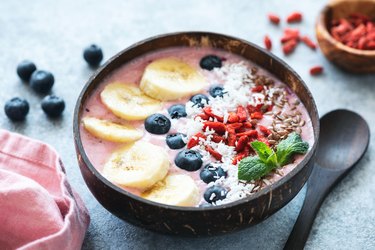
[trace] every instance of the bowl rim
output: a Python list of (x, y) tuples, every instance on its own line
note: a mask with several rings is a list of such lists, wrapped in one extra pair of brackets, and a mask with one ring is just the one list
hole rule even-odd
[[(326, 24), (327, 22), (327, 16), (329, 11), (333, 9), (336, 5), (341, 4), (349, 3), (353, 3), (353, 1), (347, 0), (341, 0), (339, 1), (332, 1), (325, 6), (321, 11), (318, 17), (317, 22), (317, 27), (320, 28), (320, 31), (323, 37), (334, 46), (338, 49), (346, 52), (352, 54), (359, 56), (375, 56), (375, 50), (362, 50), (353, 48), (346, 45), (335, 39), (330, 33)], [(375, 4), (375, 1), (367, 0), (362, 0), (363, 2), (367, 2)]]
[[(219, 33), (202, 31), (177, 31), (179, 32), (164, 33), (147, 38), (135, 43), (119, 52), (106, 61), (102, 66), (98, 68), (88, 80), (82, 89), (76, 102), (73, 120), (73, 132), (75, 145), (84, 163), (86, 168), (88, 168), (93, 175), (108, 187), (123, 195), (127, 196), (140, 202), (149, 205), (169, 210), (185, 212), (195, 212), (219, 210), (235, 207), (249, 202), (256, 199), (261, 196), (268, 193), (272, 194), (272, 190), (277, 189), (292, 178), (304, 168), (313, 157), (318, 143), (318, 137), (320, 129), (319, 116), (315, 101), (310, 91), (300, 76), (286, 63), (284, 61), (268, 51), (253, 43), (240, 38)], [(318, 120), (315, 129), (313, 125), (314, 142), (301, 162), (286, 175), (274, 183), (266, 186), (256, 193), (235, 201), (216, 206), (204, 207), (189, 207), (169, 205), (148, 200), (125, 190), (109, 181), (93, 166), (86, 153), (82, 144), (80, 130), (80, 110), (82, 110), (83, 105), (82, 100), (86, 92), (90, 86), (95, 80), (97, 76), (103, 73), (106, 74), (109, 72), (104, 72), (106, 67), (112, 63), (123, 54), (128, 52), (140, 45), (151, 42), (155, 40), (168, 37), (181, 36), (181, 35), (220, 36), (224, 38), (238, 41), (241, 43), (249, 45), (274, 60), (283, 65), (289, 72), (295, 76), (298, 81), (304, 88), (311, 101), (312, 109), (316, 114)]]

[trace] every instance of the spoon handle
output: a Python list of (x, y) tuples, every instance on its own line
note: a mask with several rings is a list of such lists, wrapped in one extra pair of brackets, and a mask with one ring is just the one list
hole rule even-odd
[(296, 222), (288, 239), (284, 247), (284, 249), (298, 250), (303, 249), (307, 240), (310, 231), (317, 213), (322, 203), (332, 187), (338, 180), (343, 173), (340, 171), (335, 171), (321, 167), (316, 163), (307, 184), (307, 189), (305, 199), (301, 210)]

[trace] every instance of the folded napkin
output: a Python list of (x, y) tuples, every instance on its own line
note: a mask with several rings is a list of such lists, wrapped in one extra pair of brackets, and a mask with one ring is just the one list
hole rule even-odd
[(88, 212), (78, 194), (73, 191), (67, 180), (61, 160), (54, 149), (43, 143), (23, 136), (0, 129), (0, 249), (80, 249), (90, 220)]

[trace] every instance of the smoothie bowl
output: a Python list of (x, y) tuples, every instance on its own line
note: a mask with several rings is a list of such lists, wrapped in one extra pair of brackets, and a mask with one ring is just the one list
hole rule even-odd
[(138, 43), (114, 56), (89, 79), (77, 102), (74, 118), (74, 138), (80, 169), (87, 185), (98, 201), (113, 214), (136, 225), (160, 232), (190, 235), (208, 235), (233, 231), (260, 222), (288, 203), (298, 192), (306, 181), (311, 171), (319, 130), (319, 120), (314, 100), (302, 80), (292, 69), (279, 59), (249, 42), (225, 35), (203, 32), (185, 32), (158, 36)]

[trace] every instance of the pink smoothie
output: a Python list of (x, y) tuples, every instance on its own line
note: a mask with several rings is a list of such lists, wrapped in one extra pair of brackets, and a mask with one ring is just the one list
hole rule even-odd
[[(207, 80), (211, 84), (224, 83), (227, 76), (231, 74), (231, 71), (216, 69), (212, 71), (204, 70), (199, 67), (199, 62), (203, 56), (214, 54), (223, 59), (223, 67), (238, 64), (242, 62), (243, 67), (250, 69), (257, 66), (241, 57), (222, 50), (207, 48), (198, 48), (176, 47), (152, 52), (123, 65), (108, 76), (92, 94), (88, 99), (84, 105), (84, 112), (83, 117), (89, 116), (109, 120), (118, 123), (129, 123), (138, 128), (144, 131), (144, 136), (140, 139), (163, 147), (168, 153), (170, 161), (170, 173), (177, 173), (189, 175), (196, 181), (202, 195), (207, 188), (207, 184), (200, 180), (199, 171), (191, 172), (178, 168), (174, 163), (175, 156), (181, 150), (173, 150), (168, 147), (165, 140), (166, 135), (156, 135), (148, 133), (144, 128), (144, 121), (136, 121), (128, 122), (117, 117), (103, 105), (100, 99), (100, 93), (107, 84), (114, 82), (121, 82), (138, 86), (145, 68), (148, 64), (156, 59), (167, 57), (172, 57), (180, 59), (197, 69)], [(81, 124), (81, 137), (85, 152), (92, 164), (100, 173), (104, 165), (112, 153), (124, 144), (105, 141), (92, 136)], [(302, 139), (308, 142), (311, 147), (314, 141), (313, 134), (313, 130), (310, 118), (303, 104), (298, 104), (294, 109), (292, 105), (285, 105), (281, 107), (274, 106), (269, 115), (264, 115), (263, 119), (259, 120), (258, 124), (268, 127), (271, 126), (274, 119), (272, 112), (281, 111), (280, 115), (291, 113), (299, 112), (304, 124), (300, 129)], [(295, 103), (299, 101), (298, 97), (283, 83), (265, 70), (259, 69), (258, 73), (272, 79), (274, 82), (272, 86), (283, 90), (288, 94), (284, 97), (290, 103)], [(263, 179), (266, 185), (274, 182), (281, 178), (289, 172), (302, 160), (304, 156), (296, 156), (294, 162), (283, 167), (279, 171), (270, 174)], [(187, 120), (192, 118), (183, 118), (179, 119), (171, 119), (172, 123), (171, 129), (168, 133), (181, 132), (180, 129), (186, 126)], [(174, 104), (186, 104), (190, 97), (187, 97), (181, 100), (170, 102), (164, 102), (163, 107), (159, 112), (169, 117), (167, 110), (168, 107)], [(247, 195), (258, 190), (255, 183), (251, 183), (244, 187), (250, 192), (244, 191), (242, 192)], [(237, 166), (233, 166), (227, 171), (234, 179), (237, 171)], [(228, 202), (244, 197), (233, 193), (226, 202)], [(121, 187), (135, 194), (139, 194), (143, 190), (132, 189)], [(228, 181), (222, 185), (233, 185)], [(207, 93), (208, 88), (203, 93)], [(233, 188), (233, 192), (238, 189)], [(203, 199), (201, 203), (205, 203)]]

